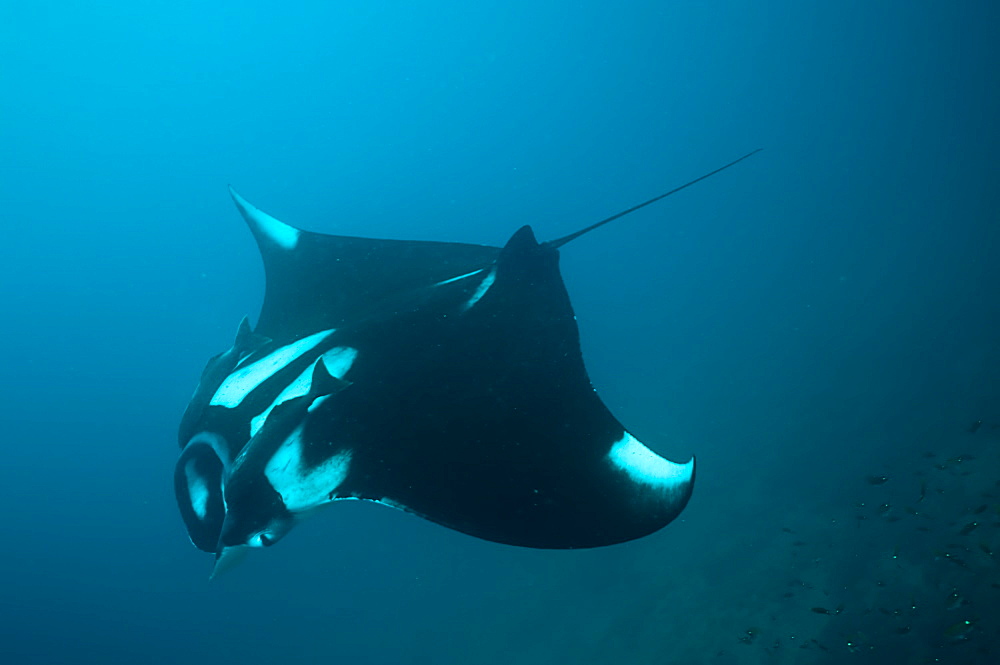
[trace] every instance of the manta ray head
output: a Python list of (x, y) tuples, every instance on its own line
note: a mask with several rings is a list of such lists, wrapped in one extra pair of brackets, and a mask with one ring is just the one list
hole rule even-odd
[(345, 478), (350, 454), (337, 455), (321, 464), (310, 464), (306, 452), (312, 442), (308, 434), (308, 426), (318, 407), (350, 384), (331, 375), (322, 357), (302, 373), (311, 377), (306, 394), (285, 401), (271, 410), (260, 430), (248, 443), (232, 465), (224, 487), (225, 514), (216, 549), (217, 558), (227, 548), (242, 547), (261, 548), (273, 545), (286, 535), (302, 516), (332, 499), (336, 488)]
[(232, 508), (227, 507), (216, 549), (216, 563), (212, 574), (213, 578), (237, 565), (249, 549), (269, 547), (283, 538), (296, 523), (295, 517), (285, 506), (280, 496), (265, 482), (246, 486), (234, 492), (227, 486), (227, 496), (239, 497), (232, 504)]
[(259, 476), (244, 479), (237, 474), (226, 487), (226, 512), (216, 550), (217, 554), (226, 548), (245, 546), (256, 548), (268, 547), (278, 542), (289, 532), (296, 523), (296, 519), (292, 512), (288, 510), (281, 496), (270, 484), (267, 479)]

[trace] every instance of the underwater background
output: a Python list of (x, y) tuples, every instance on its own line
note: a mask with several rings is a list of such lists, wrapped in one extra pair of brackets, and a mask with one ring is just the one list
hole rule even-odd
[[(0, 8), (0, 285), (3, 307), (0, 642), (5, 663), (579, 663), (995, 663), (1000, 653), (1000, 298), (998, 8), (993, 2), (630, 2), (173, 2), (5, 3)], [(765, 150), (737, 166), (576, 241), (562, 251), (561, 268), (578, 316), (587, 370), (608, 407), (638, 438), (676, 462), (697, 454), (700, 473), (692, 502), (678, 520), (652, 537), (588, 551), (539, 551), (495, 545), (374, 504), (336, 503), (280, 544), (210, 584), (211, 557), (190, 546), (171, 490), (178, 421), (208, 357), (230, 346), (240, 318), (258, 313), (264, 289), (260, 257), (226, 190), (230, 183), (261, 209), (302, 228), (336, 234), (501, 244), (523, 223), (544, 239), (556, 238), (682, 184), (757, 147)]]

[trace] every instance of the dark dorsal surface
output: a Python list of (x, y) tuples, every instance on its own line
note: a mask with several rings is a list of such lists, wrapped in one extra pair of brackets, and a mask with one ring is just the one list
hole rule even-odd
[(403, 294), (481, 269), (495, 261), (500, 248), (460, 243), (363, 238), (322, 234), (299, 230), (275, 219), (255, 208), (231, 190), (234, 199), (256, 238), (265, 266), (266, 292), (256, 332), (276, 340), (287, 341), (301, 336), (303, 332), (337, 328), (348, 322), (364, 319), (387, 302)]

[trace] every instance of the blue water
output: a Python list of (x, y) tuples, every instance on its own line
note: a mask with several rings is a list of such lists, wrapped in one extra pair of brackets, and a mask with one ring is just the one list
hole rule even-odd
[[(1000, 455), (1000, 217), (997, 11), (994, 3), (805, 3), (391, 2), (174, 2), (8, 3), (0, 8), (0, 283), (3, 307), (0, 638), (4, 663), (583, 663), (753, 663), (996, 662), (999, 647)], [(190, 547), (171, 492), (177, 423), (207, 357), (229, 346), (241, 316), (259, 312), (264, 276), (254, 243), (226, 194), (229, 182), (261, 208), (297, 226), (330, 233), (499, 244), (526, 222), (543, 239), (555, 238), (661, 193), (760, 146), (753, 159), (566, 246), (561, 266), (577, 312), (588, 370), (608, 406), (639, 438), (673, 460), (699, 456), (699, 487), (681, 519), (655, 535), (622, 546), (574, 553), (525, 550), (486, 543), (375, 505), (336, 505), (219, 581), (208, 582), (212, 558)]]

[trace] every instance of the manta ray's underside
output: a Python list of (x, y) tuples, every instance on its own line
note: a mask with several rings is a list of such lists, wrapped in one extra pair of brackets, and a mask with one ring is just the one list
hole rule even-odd
[(210, 359), (182, 420), (175, 486), (179, 507), (193, 544), (223, 560), (244, 547), (267, 547), (281, 538), (305, 513), (338, 499), (365, 499), (395, 507), (474, 536), (501, 543), (540, 548), (584, 548), (618, 543), (650, 534), (676, 518), (691, 497), (695, 460), (679, 465), (657, 455), (632, 436), (600, 401), (584, 369), (576, 320), (559, 271), (557, 247), (627, 211), (552, 243), (538, 243), (530, 227), (521, 227), (502, 248), (455, 243), (384, 240), (327, 235), (298, 230), (260, 211), (233, 192), (234, 200), (257, 240), (266, 268), (266, 295), (255, 331), (244, 319), (232, 348)]

